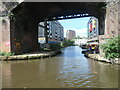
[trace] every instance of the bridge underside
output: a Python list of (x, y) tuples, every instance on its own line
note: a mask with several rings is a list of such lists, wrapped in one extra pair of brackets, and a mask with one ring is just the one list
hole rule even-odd
[(23, 2), (15, 8), (12, 12), (14, 13), (14, 17), (11, 20), (11, 51), (12, 51), (19, 54), (19, 53), (23, 53), (32, 51), (36, 51), (39, 47), (38, 42), (38, 23), (45, 20), (45, 19), (50, 20), (59, 20), (63, 19), (78, 18), (83, 17), (94, 16), (98, 18), (99, 19), (99, 23), (100, 29), (99, 27), (100, 33), (101, 34), (105, 33), (104, 32), (104, 19), (105, 14), (104, 10), (102, 10), (103, 5), (104, 7), (104, 3), (100, 2), (64, 2)]

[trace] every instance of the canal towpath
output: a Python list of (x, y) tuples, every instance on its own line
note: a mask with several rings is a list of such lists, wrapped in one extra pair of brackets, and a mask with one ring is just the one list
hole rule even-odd
[(23, 60), (36, 59), (42, 59), (46, 57), (51, 57), (61, 53), (61, 51), (51, 51), (47, 52), (49, 51), (45, 51), (43, 52), (36, 52), (28, 53), (20, 55), (4, 56), (0, 56), (0, 60), (4, 61), (17, 60)]

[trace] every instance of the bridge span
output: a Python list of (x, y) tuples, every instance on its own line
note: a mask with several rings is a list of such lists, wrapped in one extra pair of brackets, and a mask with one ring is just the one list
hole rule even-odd
[[(24, 53), (30, 51), (35, 51), (39, 48), (38, 39), (38, 26), (39, 22), (41, 22), (47, 20), (47, 21), (58, 20), (74, 18), (78, 18), (92, 16), (98, 18), (99, 22), (99, 34), (104, 36), (106, 28), (108, 28), (112, 25), (114, 28), (114, 24), (113, 26), (112, 23), (105, 23), (109, 21), (110, 17), (109, 14), (113, 15), (114, 17), (114, 13), (111, 13), (110, 10), (111, 10), (110, 6), (108, 5), (106, 5), (112, 2), (107, 3), (105, 2), (22, 2), (11, 11), (12, 14), (8, 24), (9, 29), (7, 34), (9, 35), (9, 38), (5, 39), (8, 40), (10, 43), (9, 48), (3, 48), (4, 46), (2, 43), (4, 43), (5, 40), (1, 39), (2, 44), (1, 50), (4, 51), (11, 52), (11, 51), (16, 53), (19, 54)], [(116, 26), (117, 25), (119, 26), (117, 13), (115, 19), (117, 22)], [(5, 32), (1, 30), (2, 36), (2, 38), (7, 37), (3, 35), (4, 33)], [(113, 5), (112, 7), (116, 5), (116, 7), (120, 4), (118, 3), (113, 3)], [(114, 29), (117, 29), (118, 31), (118, 27)], [(118, 12), (120, 11), (117, 8)], [(109, 7), (105, 7), (108, 6), (109, 6)], [(112, 1), (114, 2), (114, 0)], [(120, 14), (119, 12), (118, 14)]]

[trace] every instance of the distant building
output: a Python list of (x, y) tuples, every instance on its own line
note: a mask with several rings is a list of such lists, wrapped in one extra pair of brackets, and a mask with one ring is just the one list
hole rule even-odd
[(45, 43), (45, 31), (44, 22), (40, 22), (38, 26), (38, 43)]
[(76, 45), (80, 45), (88, 43), (87, 42), (87, 38), (82, 38), (80, 39), (74, 39)]
[(76, 34), (76, 32), (72, 30), (67, 30), (66, 36), (67, 40), (71, 40), (75, 38)]
[(48, 39), (49, 43), (54, 42), (59, 42), (63, 41), (64, 37), (63, 28), (61, 24), (57, 21), (49, 21), (48, 24), (49, 24), (48, 29), (49, 27), (48, 34)]
[(88, 42), (94, 42), (98, 43), (99, 39), (98, 38), (99, 33), (98, 26), (98, 19), (94, 17), (91, 17), (88, 22)]
[[(62, 25), (57, 21), (47, 21), (47, 27), (48, 31), (47, 29), (48, 36), (47, 34), (48, 39), (48, 43), (57, 43), (63, 41), (64, 37), (64, 34)], [(40, 22), (38, 26), (38, 42), (41, 43), (45, 43), (45, 29), (44, 22)]]

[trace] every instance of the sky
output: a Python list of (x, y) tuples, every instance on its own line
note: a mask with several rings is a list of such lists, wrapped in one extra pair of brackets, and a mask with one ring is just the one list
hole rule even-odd
[(59, 20), (59, 21), (64, 28), (64, 37), (66, 37), (66, 31), (69, 30), (74, 30), (76, 32), (76, 36), (87, 37), (87, 26), (88, 20), (91, 18), (89, 17), (85, 17), (83, 18), (69, 19), (63, 20)]

